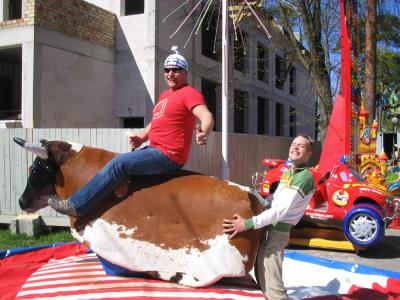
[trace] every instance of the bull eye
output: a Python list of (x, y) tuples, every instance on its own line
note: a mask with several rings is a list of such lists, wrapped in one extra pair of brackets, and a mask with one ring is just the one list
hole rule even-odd
[(33, 168), (31, 167), (28, 168), (28, 173), (31, 174), (33, 170)]

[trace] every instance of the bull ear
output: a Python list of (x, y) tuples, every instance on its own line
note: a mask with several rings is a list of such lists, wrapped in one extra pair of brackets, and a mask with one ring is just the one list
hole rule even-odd
[(48, 157), (47, 149), (44, 148), (44, 147), (36, 145), (29, 143), (22, 139), (18, 138), (14, 137), (16, 138), (13, 138), (14, 142), (21, 146), (28, 151), (29, 151), (41, 158), (41, 159), (46, 160), (47, 160), (49, 156)]
[(44, 139), (40, 139), (40, 142), (42, 146), (43, 146), (48, 143), (48, 141)]

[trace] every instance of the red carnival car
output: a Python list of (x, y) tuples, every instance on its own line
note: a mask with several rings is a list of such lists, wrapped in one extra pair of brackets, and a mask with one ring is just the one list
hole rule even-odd
[[(342, 229), (347, 239), (354, 245), (364, 248), (370, 247), (375, 244), (381, 239), (385, 232), (385, 228), (393, 219), (398, 217), (400, 208), (400, 199), (396, 199), (389, 193), (378, 185), (369, 183), (356, 172), (348, 167), (346, 163), (338, 162), (331, 170), (322, 176), (315, 167), (310, 169), (314, 177), (315, 181), (316, 189), (312, 198), (299, 225), (308, 225), (320, 227)], [(270, 169), (261, 175), (256, 173), (253, 177), (253, 184), (257, 185), (261, 180), (260, 189), (260, 194), (265, 197), (273, 193), (277, 188), (281, 174), (288, 168), (288, 162), (283, 160), (271, 159), (265, 159), (261, 162)]]

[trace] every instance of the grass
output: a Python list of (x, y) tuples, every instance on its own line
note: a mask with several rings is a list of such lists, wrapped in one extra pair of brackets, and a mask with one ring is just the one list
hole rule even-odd
[(42, 245), (76, 241), (72, 236), (69, 228), (57, 227), (51, 227), (48, 232), (36, 237), (29, 237), (25, 234), (11, 234), (10, 230), (8, 225), (0, 225), (0, 250), (6, 250), (14, 248), (18, 248), (36, 246)]

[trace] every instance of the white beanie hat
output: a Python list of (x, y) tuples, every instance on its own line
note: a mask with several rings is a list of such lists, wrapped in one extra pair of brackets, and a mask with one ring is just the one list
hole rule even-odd
[(164, 63), (164, 67), (167, 66), (177, 66), (187, 71), (188, 69), (188, 65), (187, 61), (183, 56), (179, 54), (178, 50), (178, 46), (174, 46), (170, 49), (176, 53), (169, 55), (166, 59)]

